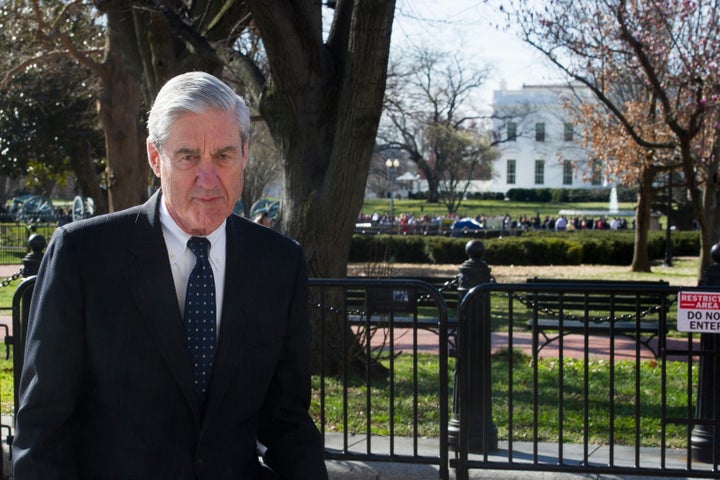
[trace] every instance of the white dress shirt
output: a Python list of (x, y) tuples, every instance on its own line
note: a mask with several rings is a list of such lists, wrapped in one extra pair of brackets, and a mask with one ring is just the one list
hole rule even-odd
[[(171, 268), (180, 311), (184, 317), (184, 306), (188, 279), (196, 262), (196, 257), (187, 246), (187, 242), (192, 236), (181, 229), (170, 216), (164, 201), (161, 201), (160, 210), (160, 220), (169, 258)], [(220, 322), (222, 310), (225, 278), (226, 248), (226, 221), (220, 227), (205, 237), (210, 241), (209, 258), (213, 273), (215, 283), (216, 309), (216, 332), (220, 332)]]

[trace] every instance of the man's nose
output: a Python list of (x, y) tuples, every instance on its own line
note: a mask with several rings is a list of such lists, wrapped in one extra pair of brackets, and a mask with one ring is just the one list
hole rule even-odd
[(217, 174), (216, 167), (210, 158), (203, 158), (198, 165), (196, 171), (197, 183), (201, 185), (213, 185), (217, 183), (218, 178)]

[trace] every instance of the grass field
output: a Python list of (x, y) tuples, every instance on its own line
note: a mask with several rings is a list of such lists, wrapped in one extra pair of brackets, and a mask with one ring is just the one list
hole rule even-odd
[[(566, 357), (562, 366), (553, 358), (539, 359), (537, 369), (538, 396), (533, 395), (534, 371), (531, 358), (517, 353), (513, 357), (512, 407), (508, 403), (511, 384), (508, 379), (508, 352), (498, 352), (492, 360), (492, 388), (493, 418), (500, 440), (507, 440), (512, 426), (512, 436), (515, 441), (532, 441), (535, 435), (540, 442), (582, 443), (585, 431), (583, 421), (587, 406), (589, 443), (597, 445), (609, 444), (612, 436), (616, 445), (633, 445), (638, 437), (641, 446), (659, 446), (661, 442), (661, 401), (662, 369), (657, 362), (642, 362), (637, 370), (634, 361), (618, 361), (612, 366), (605, 360), (590, 360), (587, 367), (588, 391), (584, 389), (585, 370), (582, 361)], [(345, 427), (342, 412), (348, 411), (347, 430), (353, 434), (364, 434), (368, 428), (376, 435), (396, 435), (406, 436), (437, 437), (439, 433), (439, 409), (437, 356), (424, 354), (418, 358), (417, 388), (412, 384), (413, 362), (410, 356), (399, 355), (394, 359), (395, 379), (375, 380), (371, 386), (369, 399), (370, 425), (366, 422), (368, 410), (368, 391), (361, 378), (351, 377), (346, 390), (342, 379), (326, 378), (325, 427), (327, 431), (343, 431)], [(684, 362), (667, 362), (666, 367), (668, 416), (682, 417), (688, 410), (687, 384), (688, 368)], [(686, 425), (667, 425), (666, 441), (668, 447), (684, 447), (687, 439)], [(321, 419), (319, 377), (313, 377), (312, 418)], [(418, 418), (417, 433), (412, 422), (413, 406), (412, 397), (417, 392)], [(612, 397), (615, 413), (612, 426), (608, 417), (609, 402)], [(559, 421), (560, 382), (562, 385), (563, 423)], [(453, 361), (451, 357), (449, 371), (449, 387), (451, 400)], [(637, 374), (643, 388), (636, 394), (634, 388)], [(695, 383), (698, 373), (696, 364), (691, 373)], [(639, 420), (635, 422), (635, 410), (639, 404)], [(614, 390), (609, 389), (611, 374), (614, 382)], [(391, 386), (395, 396), (394, 404), (390, 396)], [(563, 372), (562, 383), (558, 380), (561, 367)], [(537, 423), (537, 432), (532, 428)]]

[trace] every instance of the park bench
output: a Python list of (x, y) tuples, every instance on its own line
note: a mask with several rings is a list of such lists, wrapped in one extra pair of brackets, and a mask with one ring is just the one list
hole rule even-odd
[[(348, 312), (348, 321), (351, 326), (358, 328), (369, 328), (373, 334), (379, 330), (386, 330), (390, 328), (407, 329), (415, 328), (438, 333), (438, 319), (434, 309), (434, 301), (420, 289), (404, 288), (396, 289), (403, 295), (408, 294), (410, 298), (392, 299), (393, 289), (386, 287), (369, 287), (367, 288), (347, 289), (345, 295), (345, 308)], [(413, 277), (408, 280), (422, 281), (437, 289), (441, 294), (448, 311), (447, 330), (451, 352), (453, 352), (456, 344), (457, 330), (457, 318), (456, 314), (461, 295), (457, 288), (457, 277)]]
[[(652, 340), (661, 333), (661, 323), (657, 315), (665, 305), (666, 312), (670, 304), (667, 300), (663, 302), (664, 293), (642, 292), (643, 288), (650, 286), (669, 286), (667, 281), (624, 281), (552, 279), (534, 277), (527, 279), (527, 283), (548, 285), (553, 290), (526, 292), (524, 302), (533, 313), (531, 319), (527, 321), (527, 328), (540, 334), (544, 340), (538, 347), (538, 351), (554, 341), (569, 334), (606, 335), (620, 335), (634, 340), (651, 351), (657, 359), (659, 352), (651, 344)], [(575, 289), (564, 291), (556, 287), (569, 285), (588, 287), (584, 290)], [(632, 291), (632, 287), (638, 287), (640, 293)], [(616, 290), (619, 285), (623, 290)]]

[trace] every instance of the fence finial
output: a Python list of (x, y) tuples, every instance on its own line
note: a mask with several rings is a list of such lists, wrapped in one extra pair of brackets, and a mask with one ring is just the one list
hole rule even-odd
[(31, 251), (23, 258), (23, 276), (27, 277), (35, 275), (38, 273), (41, 260), (43, 256), (43, 251), (47, 244), (45, 237), (39, 234), (33, 233), (28, 239), (28, 245)]

